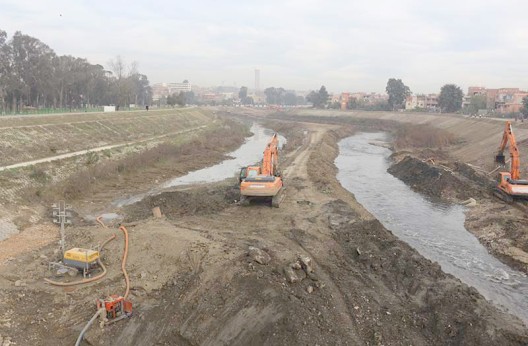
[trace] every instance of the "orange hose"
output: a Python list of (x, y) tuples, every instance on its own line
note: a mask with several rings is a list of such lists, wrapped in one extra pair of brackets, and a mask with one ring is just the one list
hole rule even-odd
[(103, 228), (107, 228), (107, 227), (102, 220), (102, 216), (100, 216), (96, 218), (96, 220)]
[[(87, 279), (83, 279), (78, 281), (72, 282), (59, 282), (51, 280), (47, 278), (44, 278), (44, 281), (52, 285), (64, 287), (72, 286), (77, 285), (84, 284), (96, 281), (102, 278), (106, 275), (107, 271), (107, 270), (103, 263), (98, 259), (98, 263), (104, 271), (102, 273), (94, 277)], [(101, 244), (100, 251), (102, 251), (105, 245), (112, 240), (116, 238), (115, 234), (109, 238)]]
[(130, 284), (129, 277), (126, 270), (126, 264), (128, 253), (128, 233), (127, 229), (123, 226), (120, 226), (120, 230), (124, 233), (125, 237), (125, 246), (122, 260), (122, 264), (121, 268), (125, 278), (126, 286), (126, 290), (124, 296), (124, 300), (128, 297), (130, 289)]

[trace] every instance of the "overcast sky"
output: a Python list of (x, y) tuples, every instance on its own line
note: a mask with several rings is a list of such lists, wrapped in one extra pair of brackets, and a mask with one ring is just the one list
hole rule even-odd
[(128, 61), (138, 61), (140, 72), (147, 74), (152, 83), (188, 80), (198, 85), (254, 86), (254, 68), (261, 69), (261, 87), (274, 86), (300, 90), (317, 89), (323, 84), (332, 92), (351, 91), (384, 91), (388, 77), (400, 78), (415, 92), (437, 92), (444, 83), (456, 83), (466, 90), (469, 85), (528, 88), (528, 0), (450, 0), (438, 1), (416, 0), (383, 1), (373, 0), (324, 1), (310, 0), (222, 1), (180, 0), (166, 1), (144, 1), (138, 5), (136, 1), (98, 0), (75, 1), (49, 0), (0, 0), (0, 29), (7, 30), (9, 37), (17, 30), (40, 39), (61, 55), (66, 54), (87, 58), (91, 62), (108, 66), (109, 60), (119, 54)]

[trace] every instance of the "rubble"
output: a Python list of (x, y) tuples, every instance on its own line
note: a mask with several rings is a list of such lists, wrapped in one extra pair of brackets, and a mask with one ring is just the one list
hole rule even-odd
[(250, 245), (248, 255), (256, 262), (263, 265), (267, 265), (271, 260), (271, 256), (265, 251), (261, 249), (251, 246)]

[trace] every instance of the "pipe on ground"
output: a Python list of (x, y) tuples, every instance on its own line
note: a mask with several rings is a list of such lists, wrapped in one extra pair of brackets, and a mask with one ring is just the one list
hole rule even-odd
[(128, 233), (127, 229), (123, 226), (120, 226), (120, 230), (124, 233), (125, 239), (125, 245), (122, 259), (122, 263), (121, 268), (125, 278), (126, 286), (126, 290), (124, 295), (124, 299), (127, 299), (130, 289), (130, 282), (129, 277), (126, 270), (126, 264), (128, 253), (128, 247), (129, 243), (128, 238)]
[(80, 344), (82, 341), (84, 337), (84, 335), (88, 330), (99, 315), (104, 313), (106, 309), (102, 308), (98, 310), (97, 311), (88, 322), (83, 329), (79, 335), (76, 341), (75, 346), (80, 346)]

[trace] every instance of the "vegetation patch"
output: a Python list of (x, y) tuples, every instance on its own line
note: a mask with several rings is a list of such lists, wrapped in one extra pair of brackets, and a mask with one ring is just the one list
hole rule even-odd
[[(101, 187), (119, 184), (131, 177), (153, 168), (166, 168), (170, 170), (176, 175), (180, 172), (177, 167), (184, 165), (195, 160), (200, 163), (208, 161), (206, 157), (216, 153), (215, 157), (222, 157), (225, 152), (234, 149), (243, 143), (246, 137), (250, 135), (249, 129), (244, 125), (236, 121), (226, 120), (223, 124), (208, 129), (185, 140), (168, 140), (148, 149), (141, 151), (136, 151), (120, 159), (112, 160), (98, 160), (94, 160), (90, 154), (85, 159), (85, 168), (71, 175), (63, 181), (47, 186), (46, 190), (39, 193), (45, 200), (53, 200), (59, 197), (69, 200), (74, 200), (97, 192)], [(29, 195), (36, 194), (35, 189), (29, 189)]]
[(457, 141), (455, 136), (446, 130), (435, 128), (429, 125), (421, 125), (403, 124), (398, 127), (394, 133), (394, 144), (397, 149), (406, 148), (444, 148), (456, 143)]

